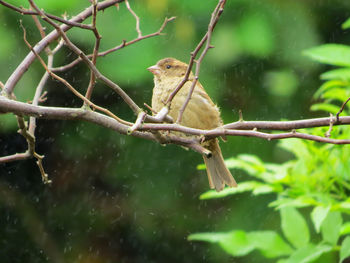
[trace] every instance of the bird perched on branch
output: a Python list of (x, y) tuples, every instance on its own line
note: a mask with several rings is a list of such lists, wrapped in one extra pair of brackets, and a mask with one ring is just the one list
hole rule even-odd
[[(222, 122), (219, 109), (212, 101), (200, 83), (197, 82), (190, 100), (182, 116), (180, 124), (188, 127), (207, 130), (216, 128), (222, 126)], [(158, 112), (162, 109), (170, 94), (174, 91), (185, 75), (188, 65), (180, 61), (173, 58), (166, 58), (157, 62), (157, 64), (148, 68), (149, 71), (154, 74), (154, 81), (155, 85), (153, 90), (152, 103), (152, 109)], [(211, 156), (203, 156), (207, 171), (210, 188), (220, 191), (224, 188), (225, 184), (231, 187), (237, 186), (236, 182), (229, 171), (224, 162), (217, 138), (202, 142), (202, 146), (211, 151)], [(180, 110), (186, 100), (192, 84), (194, 80), (194, 75), (190, 73), (189, 79), (174, 97), (168, 114), (176, 121)]]

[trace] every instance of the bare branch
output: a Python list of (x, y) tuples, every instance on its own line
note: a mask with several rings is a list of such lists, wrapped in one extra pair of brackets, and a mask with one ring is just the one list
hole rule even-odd
[[(3, 92), (6, 96), (10, 97), (16, 85), (23, 75), (28, 69), (36, 58), (35, 54), (31, 51), (22, 61), (18, 66), (13, 72), (6, 82), (4, 88)], [(43, 39), (34, 46), (34, 50), (39, 54), (44, 48), (60, 36), (59, 32), (54, 30)], [(88, 17), (92, 15), (92, 7), (86, 9), (68, 21), (73, 22), (82, 22)], [(106, 0), (98, 4), (98, 11), (103, 10), (115, 4), (124, 1), (122, 0)], [(69, 30), (73, 25), (69, 25), (65, 24), (60, 26), (63, 32)], [(9, 7), (5, 2), (0, 0), (0, 4), (4, 5)], [(37, 14), (36, 12), (31, 14)]]
[(16, 161), (25, 160), (32, 156), (26, 151), (27, 152), (22, 153), (18, 153), (11, 155), (0, 157), (0, 163), (3, 163)]
[(142, 37), (142, 33), (140, 27), (140, 19), (137, 15), (132, 9), (129, 4), (128, 0), (125, 0), (125, 3), (127, 8), (131, 14), (135, 17), (136, 23), (136, 30), (138, 34), (138, 38), (141, 38)]
[(328, 138), (331, 136), (331, 133), (333, 129), (334, 120), (333, 118), (333, 114), (330, 114), (330, 119), (329, 128), (325, 134), (325, 137)]
[[(35, 148), (35, 138), (33, 134), (28, 131), (27, 126), (22, 116), (18, 115), (17, 114), (17, 119), (19, 128), (20, 128), (18, 132), (26, 139), (28, 146), (28, 148), (26, 152), (21, 154), (16, 154), (11, 156), (13, 157), (17, 155), (17, 158), (20, 157), (23, 159), (29, 158), (34, 156), (37, 160), (37, 164), (39, 168), (42, 178), (43, 184), (47, 184), (52, 182), (48, 179), (48, 175), (45, 172), (42, 164), (42, 160), (44, 157), (36, 153)], [(4, 156), (5, 160), (6, 161), (6, 156), (5, 158)], [(7, 159), (8, 162), (10, 160), (8, 159)]]
[(140, 112), (138, 116), (136, 121), (135, 122), (128, 130), (127, 134), (129, 135), (133, 133), (135, 131), (139, 129), (142, 125), (145, 119), (147, 114), (146, 113), (142, 111), (143, 112)]
[[(40, 99), (43, 93), (43, 89), (50, 75), (47, 71), (46, 71), (42, 77), (36, 89), (34, 97), (32, 103), (34, 105), (38, 105)], [(36, 126), (36, 121), (35, 117), (30, 117), (29, 124), (29, 132), (34, 135)], [(52, 65), (53, 63), (53, 57), (54, 56), (50, 55), (48, 57), (48, 62), (47, 66), (49, 69)]]
[[(127, 135), (130, 126), (122, 123), (117, 120), (103, 114), (82, 108), (73, 108), (53, 107), (37, 106), (9, 99), (0, 95), (0, 111), (31, 116), (42, 119), (69, 120), (80, 120), (93, 123), (115, 131), (121, 134)], [(192, 149), (203, 154), (206, 154), (200, 151), (201, 147), (197, 147), (194, 145), (199, 144), (199, 140), (191, 138), (185, 138), (169, 134), (163, 137), (162, 144), (177, 144)], [(151, 132), (143, 131), (135, 131), (130, 135), (137, 137), (158, 142), (159, 138)]]
[[(46, 70), (38, 85), (36, 89), (32, 104), (37, 106), (43, 94), (43, 89), (49, 77), (49, 74)], [(45, 49), (46, 54), (47, 53), (48, 58), (47, 67), (51, 68), (53, 64), (53, 57), (56, 52), (62, 47), (63, 43), (61, 40), (52, 52), (50, 48), (48, 45)], [(32, 17), (40, 33), (42, 38), (45, 38), (46, 35), (44, 29), (41, 24), (37, 17), (33, 15)], [(36, 121), (35, 117), (30, 117), (28, 130), (34, 137), (35, 135)], [(21, 20), (21, 26), (24, 31), (24, 41), (28, 43), (29, 44), (25, 37), (25, 30), (23, 26)], [(29, 45), (31, 50), (33, 48)]]
[[(131, 136), (133, 136), (155, 141), (159, 141), (156, 136), (151, 132), (160, 131), (173, 131), (182, 132), (186, 134), (201, 136), (205, 136), (205, 140), (225, 135), (232, 136), (236, 136), (255, 137), (270, 140), (292, 138), (298, 138), (333, 144), (349, 144), (350, 140), (341, 140), (333, 139), (296, 132), (289, 132), (276, 134), (272, 134), (256, 131), (256, 129), (273, 130), (287, 130), (318, 127), (324, 126), (328, 126), (332, 118), (321, 118), (290, 121), (252, 121), (234, 122), (212, 130), (203, 130), (186, 127), (178, 124), (162, 124), (144, 123), (136, 130), (132, 132)], [(11, 112), (18, 115), (22, 115), (35, 116), (35, 118), (69, 120), (81, 120), (91, 122), (96, 124), (116, 131), (126, 135), (131, 125), (127, 125), (122, 123), (117, 120), (102, 114), (82, 108), (66, 108), (37, 106), (8, 99), (4, 96), (0, 96), (0, 112)], [(172, 143), (188, 147), (193, 149), (193, 143), (199, 143), (199, 139), (197, 140), (175, 136), (171, 135), (165, 135), (165, 140), (161, 143)], [(350, 116), (339, 117), (339, 123), (334, 123), (334, 126), (341, 125), (350, 125)]]
[[(46, 16), (54, 20), (70, 26), (77, 27), (84, 29), (92, 30), (92, 27), (88, 25), (82, 24), (74, 21), (68, 20), (62, 18), (51, 14), (45, 13)], [(9, 8), (23, 15), (30, 15), (35, 16), (39, 15), (39, 13), (28, 9), (22, 8), (24, 7), (19, 8), (8, 3), (4, 1), (0, 0), (0, 4)], [(117, 1), (120, 2), (122, 1)]]
[[(34, 20), (35, 24), (38, 29), (42, 39), (45, 38), (46, 34), (45, 31), (36, 15), (32, 15), (32, 19)], [(49, 48), (48, 46), (47, 48)]]
[[(195, 59), (198, 53), (208, 39), (215, 27), (217, 22), (219, 19), (223, 11), (224, 6), (226, 2), (226, 0), (219, 0), (219, 1), (212, 14), (212, 15), (208, 28), (208, 30), (195, 49), (191, 54), (190, 61), (189, 61), (187, 70), (184, 77), (180, 83), (179, 83), (175, 89), (169, 96), (165, 104), (169, 106), (174, 97), (183, 86), (189, 79), (190, 74), (194, 63), (195, 63)], [(206, 50), (203, 55), (202, 60), (206, 52)], [(196, 69), (196, 71), (199, 75), (199, 67), (198, 69), (198, 73)], [(194, 78), (198, 79), (198, 75)], [(193, 87), (196, 86), (194, 82), (194, 86), (192, 82)], [(208, 47), (210, 47), (210, 43), (209, 42)], [(190, 90), (193, 90), (192, 86)], [(198, 68), (198, 64), (197, 62), (197, 66)], [(197, 81), (196, 79), (195, 82)]]
[[(243, 121), (239, 120), (239, 121), (227, 124), (222, 126), (225, 129), (254, 130), (252, 129), (267, 130), (278, 130), (276, 131), (287, 130), (299, 129), (308, 128), (312, 128), (325, 126), (329, 126), (331, 119), (330, 117), (325, 117), (323, 118), (317, 118), (301, 120), (283, 121)], [(346, 116), (344, 117), (339, 117), (339, 121), (335, 123), (335, 119), (333, 116), (333, 121), (334, 125), (346, 125), (350, 124), (350, 116)]]
[[(206, 44), (199, 58), (195, 61), (196, 63), (196, 68), (194, 80), (192, 82), (189, 93), (188, 93), (187, 97), (179, 111), (178, 117), (176, 121), (177, 123), (181, 123), (182, 117), (185, 110), (192, 96), (195, 87), (198, 81), (199, 77), (200, 67), (203, 60), (209, 49), (212, 47), (210, 43), (211, 39), (212, 33), (217, 22), (224, 9), (224, 6), (226, 2), (226, 0), (219, 0), (219, 2), (213, 12), (211, 16), (211, 19), (209, 23), (208, 28), (206, 35)], [(196, 57), (196, 54), (193, 56)]]
[[(133, 44), (142, 40), (156, 36), (161, 35), (164, 29), (168, 22), (172, 21), (176, 18), (174, 17), (170, 17), (172, 18), (166, 18), (161, 26), (158, 31), (147, 35), (145, 35), (139, 38), (136, 38), (128, 42), (124, 40), (121, 44), (115, 47), (105, 51), (98, 53), (98, 56), (105, 56), (111, 53)], [(83, 60), (79, 57), (70, 63), (64, 66), (57, 67), (52, 69), (53, 72), (62, 72), (74, 67), (75, 66)], [(93, 55), (94, 54), (89, 54), (87, 57), (91, 59)]]
[(45, 15), (36, 5), (33, 0), (28, 0), (31, 5), (41, 16), (43, 20), (47, 22), (55, 28), (59, 33), (64, 40), (67, 46), (83, 60), (87, 65), (91, 71), (95, 74), (96, 78), (100, 79), (104, 82), (116, 92), (129, 106), (133, 110), (135, 114), (138, 114), (141, 110), (133, 100), (129, 97), (125, 91), (112, 81), (100, 73), (99, 71), (82, 50), (81, 50), (75, 45), (71, 42), (63, 30), (54, 22)]
[(34, 151), (33, 155), (37, 160), (37, 162), (36, 162), (38, 166), (42, 177), (42, 181), (46, 184), (48, 184), (52, 183), (52, 181), (48, 179), (48, 174), (46, 173), (45, 172), (44, 168), (42, 164), (42, 161), (44, 157), (44, 155), (40, 155), (35, 152)]
[[(42, 181), (46, 184), (52, 182), (48, 180), (48, 176), (45, 172), (43, 167), (42, 162), (43, 157), (36, 153), (35, 148), (35, 137), (34, 133), (35, 129), (35, 117), (31, 117), (31, 124), (28, 129), (27, 124), (24, 120), (23, 116), (20, 114), (16, 116), (19, 129), (18, 132), (26, 139), (28, 147), (27, 151), (23, 153), (19, 154), (18, 153), (0, 158), (0, 162), (6, 162), (26, 159), (34, 156), (37, 160), (37, 164), (39, 168), (40, 172), (42, 176)], [(32, 104), (37, 105), (41, 92), (43, 86), (47, 79), (45, 75), (37, 88), (35, 97)], [(24, 42), (28, 43), (26, 39), (26, 32), (21, 21), (21, 26), (24, 31)], [(40, 23), (36, 24), (40, 32), (42, 29)], [(48, 48), (47, 51), (51, 51)], [(51, 58), (52, 61), (52, 55)]]
[[(96, 39), (95, 41), (95, 45), (93, 51), (92, 59), (92, 63), (95, 67), (96, 66), (97, 56), (98, 56), (98, 52), (100, 45), (101, 36), (98, 31), (96, 27), (97, 7), (97, 1), (99, 0), (93, 0), (92, 5), (93, 3), (93, 9), (92, 7), (93, 13), (93, 20), (92, 25), (94, 34)], [(87, 99), (91, 99), (92, 92), (95, 85), (96, 79), (96, 77), (93, 71), (91, 69), (90, 75), (90, 79), (87, 91), (85, 95), (85, 96)]]
[(337, 123), (339, 119), (339, 116), (343, 111), (347, 103), (349, 102), (350, 98), (350, 96), (342, 105), (340, 109), (337, 113), (336, 115)]
[(26, 44), (32, 51), (37, 57), (39, 61), (49, 75), (63, 84), (75, 95), (84, 101), (84, 103), (91, 107), (104, 113), (124, 124), (129, 125), (131, 126), (132, 124), (119, 118), (110, 111), (93, 103), (80, 93), (67, 81), (61, 77), (52, 72), (47, 66), (39, 54), (37, 54), (26, 38), (26, 32), (25, 28), (21, 25), (23, 30), (24, 35), (23, 37)]

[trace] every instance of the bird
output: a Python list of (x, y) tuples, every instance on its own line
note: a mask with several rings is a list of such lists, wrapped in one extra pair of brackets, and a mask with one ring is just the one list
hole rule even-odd
[[(170, 57), (159, 60), (154, 66), (147, 68), (154, 76), (154, 84), (151, 107), (155, 112), (159, 112), (164, 106), (169, 96), (175, 89), (185, 76), (188, 66), (187, 64), (176, 59)], [(187, 127), (206, 130), (217, 128), (223, 125), (219, 109), (213, 102), (206, 92), (198, 80), (190, 100), (182, 116), (180, 124)], [(218, 192), (224, 189), (225, 185), (232, 187), (236, 187), (237, 183), (226, 166), (220, 148), (218, 139), (214, 138), (200, 143), (203, 147), (211, 151), (211, 156), (203, 155), (207, 173), (210, 188), (214, 189)], [(191, 71), (188, 80), (173, 98), (168, 114), (175, 120), (177, 120), (179, 112), (185, 101), (191, 88), (192, 82), (195, 78)]]

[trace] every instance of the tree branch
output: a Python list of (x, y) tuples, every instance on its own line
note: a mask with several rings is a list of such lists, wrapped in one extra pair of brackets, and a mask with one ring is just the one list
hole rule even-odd
[[(73, 44), (59, 25), (58, 25), (44, 14), (36, 5), (33, 0), (28, 0), (32, 7), (41, 15), (42, 19), (51, 25), (57, 30), (60, 35), (64, 40), (67, 46), (78, 56), (82, 58), (82, 59), (97, 78), (102, 80), (106, 84), (110, 87), (126, 102), (136, 115), (141, 111), (137, 104), (129, 97), (127, 93), (116, 84), (112, 81), (100, 73), (99, 71), (82, 50), (80, 50), (77, 46)], [(31, 50), (34, 51), (36, 50)]]
[[(295, 129), (310, 128), (328, 126), (331, 121), (331, 117), (289, 121), (241, 121), (230, 123), (218, 128), (211, 130), (203, 130), (186, 127), (178, 124), (162, 124), (146, 123), (139, 125), (137, 120), (137, 129), (130, 134), (130, 126), (122, 123), (117, 120), (100, 113), (95, 112), (81, 108), (67, 108), (36, 106), (12, 100), (0, 95), (0, 112), (10, 112), (19, 115), (26, 115), (44, 119), (71, 120), (79, 120), (91, 122), (109, 129), (114, 130), (121, 134), (134, 136), (149, 140), (159, 141), (152, 132), (161, 131), (176, 131), (191, 135), (204, 136), (206, 140), (222, 136), (236, 136), (255, 137), (270, 140), (292, 138), (298, 138), (327, 143), (338, 144), (349, 144), (350, 140), (341, 140), (306, 134), (293, 131)], [(198, 151), (191, 146), (194, 142), (198, 144), (199, 140), (189, 139), (171, 135), (164, 135), (165, 141), (161, 143), (171, 143), (185, 146)], [(332, 125), (350, 125), (350, 115), (343, 117), (339, 117), (339, 122)], [(290, 132), (273, 134), (257, 131), (256, 129), (275, 131), (282, 130), (293, 130)], [(334, 121), (336, 117), (332, 117)]]
[[(224, 6), (226, 2), (226, 0), (219, 0), (219, 1), (213, 12), (211, 16), (211, 19), (208, 28), (208, 30), (199, 43), (193, 52), (191, 52), (191, 55), (187, 70), (183, 79), (182, 80), (175, 89), (169, 96), (166, 102), (165, 103), (167, 107), (170, 107), (171, 101), (172, 101), (174, 97), (183, 86), (189, 79), (190, 74), (194, 63), (195, 63), (195, 59), (198, 53), (208, 39), (215, 27), (223, 11)], [(198, 64), (197, 62), (198, 71), (196, 68), (197, 78), (198, 80), (199, 70)], [(203, 54), (203, 55), (201, 59), (202, 60), (207, 51), (201, 53)], [(209, 49), (210, 43), (207, 42), (208, 47)], [(201, 61), (199, 61), (200, 65)]]
[[(130, 126), (122, 123), (117, 120), (103, 114), (82, 108), (73, 108), (53, 107), (37, 106), (9, 99), (6, 97), (0, 95), (0, 111), (7, 113), (21, 114), (38, 118), (43, 119), (66, 120), (80, 120), (90, 122), (106, 128), (111, 129), (123, 135), (128, 135)], [(201, 154), (206, 154), (200, 150), (204, 150), (204, 148), (199, 147), (199, 140), (192, 138), (183, 138), (172, 135), (167, 135), (161, 140), (162, 144), (175, 144), (190, 148)], [(129, 135), (158, 142), (159, 138), (151, 132), (145, 131), (134, 131)]]
[[(16, 85), (23, 75), (28, 69), (34, 61), (36, 57), (34, 53), (30, 52), (22, 61), (18, 66), (13, 72), (6, 82), (4, 86), (3, 92), (6, 96), (10, 97)], [(34, 50), (39, 54), (44, 48), (58, 38), (61, 35), (55, 30), (50, 33), (43, 39), (34, 46)], [(78, 23), (83, 21), (92, 15), (92, 7), (86, 9), (68, 21)], [(106, 0), (98, 4), (98, 10), (100, 11), (114, 5), (114, 4), (122, 2), (124, 0)], [(74, 26), (65, 24), (60, 26), (61, 30), (64, 32), (68, 30)], [(0, 2), (3, 5), (5, 5), (3, 0)], [(36, 12), (29, 14), (37, 14)]]
[[(203, 60), (208, 51), (212, 46), (210, 44), (212, 34), (215, 26), (221, 15), (224, 10), (224, 5), (225, 7), (226, 0), (219, 0), (219, 1), (213, 12), (211, 16), (211, 19), (209, 23), (208, 28), (206, 35), (206, 44), (202, 52), (197, 61), (195, 61), (196, 65), (196, 69), (194, 79), (192, 82), (189, 92), (180, 110), (179, 111), (178, 117), (176, 121), (177, 123), (181, 123), (181, 120), (184, 112), (192, 96), (195, 87), (198, 81), (199, 77), (200, 67)], [(200, 50), (201, 46), (194, 51), (198, 50), (197, 52), (191, 55), (193, 59), (194, 58), (196, 57), (198, 51)], [(179, 89), (180, 90), (181, 86)]]
[[(54, 20), (73, 27), (78, 27), (84, 29), (92, 30), (93, 28), (89, 25), (82, 24), (74, 21), (68, 20), (62, 18), (45, 12), (45, 15)], [(0, 0), (0, 4), (19, 13), (23, 15), (29, 15), (36, 16), (40, 14), (38, 12), (27, 9), (26, 9), (22, 7), (19, 8), (4, 1)]]
[[(161, 35), (168, 22), (174, 21), (173, 20), (177, 17), (173, 17), (169, 18), (165, 18), (165, 19), (159, 30), (153, 33), (148, 34), (141, 37), (138, 37), (130, 41), (125, 41), (124, 39), (121, 44), (117, 46), (102, 52), (97, 53), (99, 57), (102, 56), (102, 57), (128, 46), (129, 46), (142, 40), (156, 36)], [(70, 63), (66, 65), (54, 68), (52, 68), (53, 73), (54, 72), (62, 72), (68, 70), (72, 68), (82, 61), (82, 60), (79, 56), (78, 58), (74, 60)], [(93, 54), (90, 54), (86, 56), (90, 59), (92, 58)]]

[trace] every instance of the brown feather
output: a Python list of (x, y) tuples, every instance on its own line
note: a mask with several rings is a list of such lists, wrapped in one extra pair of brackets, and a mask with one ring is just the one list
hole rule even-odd
[[(222, 126), (222, 122), (219, 109), (212, 101), (200, 83), (198, 81), (191, 98), (185, 110), (180, 124), (188, 127), (208, 130)], [(153, 90), (152, 103), (152, 109), (158, 112), (164, 107), (164, 103), (183, 78), (187, 69), (187, 64), (172, 58), (166, 58), (157, 62), (155, 66), (148, 68), (154, 75), (155, 86)], [(226, 184), (231, 187), (237, 186), (235, 181), (230, 172), (225, 165), (217, 139), (209, 140), (202, 144), (212, 152), (212, 158), (203, 157), (206, 165), (210, 188), (214, 188), (218, 191), (222, 190)], [(193, 81), (193, 74), (191, 73), (189, 79), (180, 90), (173, 99), (170, 107), (169, 114), (176, 121), (179, 112), (186, 99)], [(179, 132), (175, 133), (180, 136), (187, 136)]]

